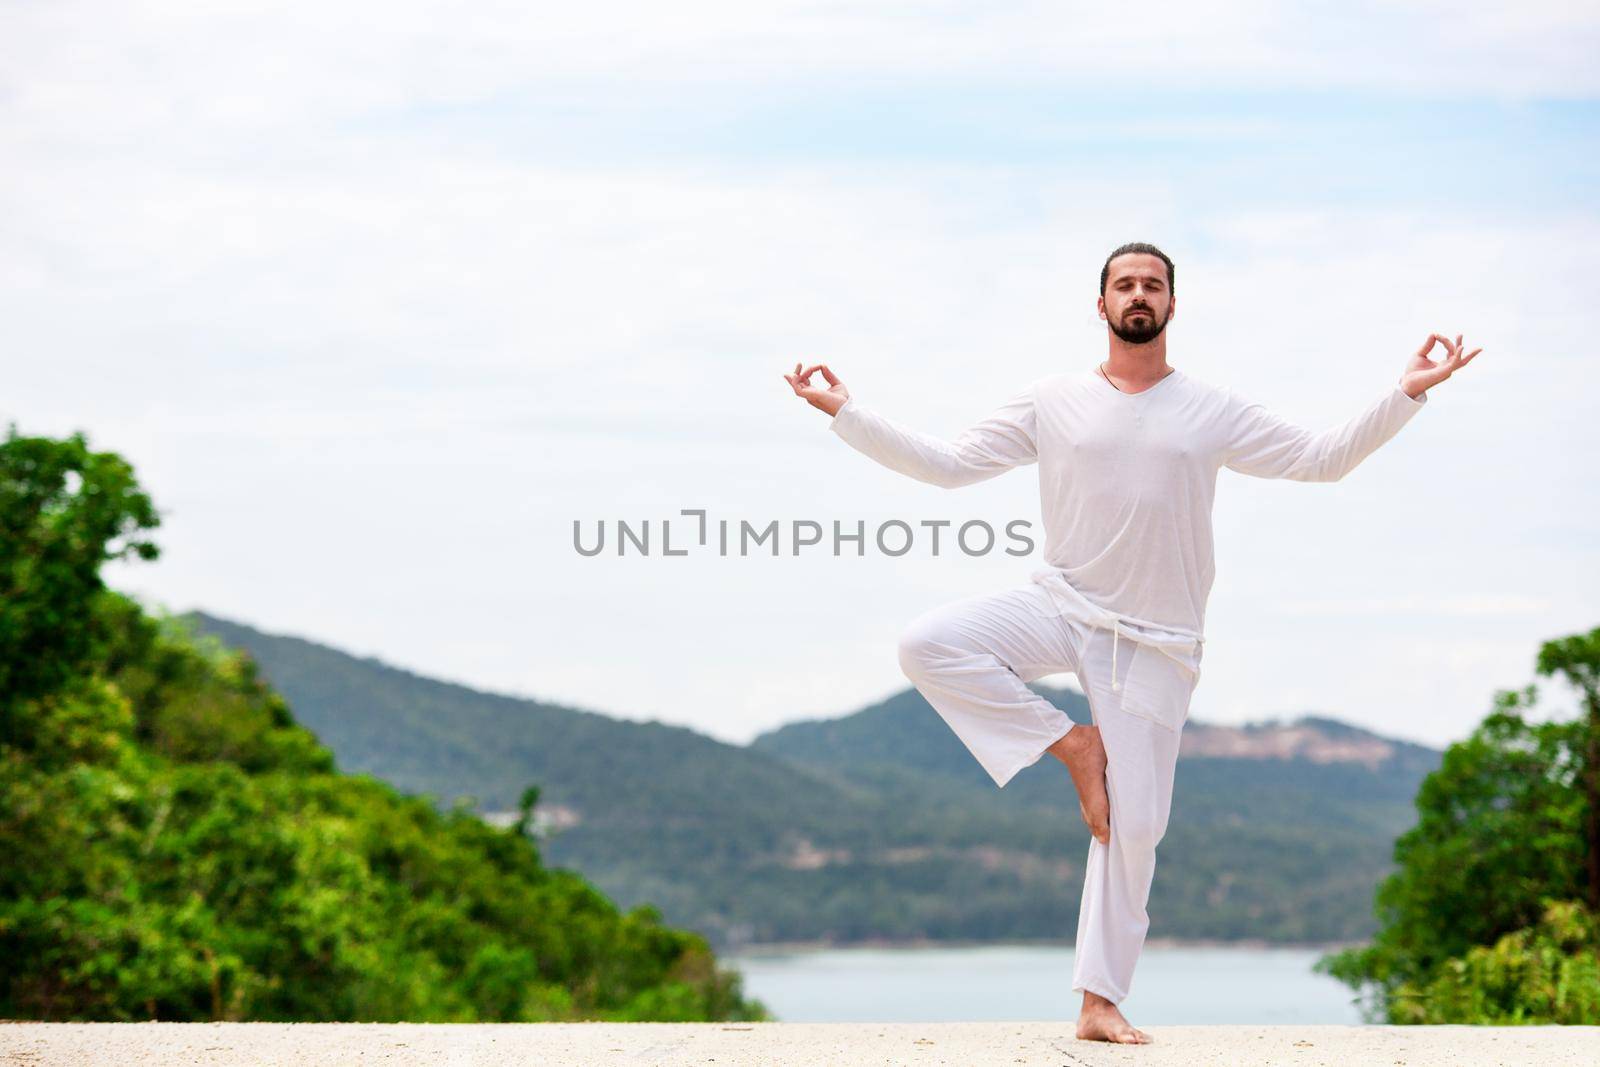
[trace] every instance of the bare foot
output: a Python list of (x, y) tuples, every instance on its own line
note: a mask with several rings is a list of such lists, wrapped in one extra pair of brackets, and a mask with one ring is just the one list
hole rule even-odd
[(1082, 1007), (1076, 1029), (1076, 1036), (1081, 1040), (1092, 1040), (1116, 1043), (1135, 1044), (1151, 1043), (1153, 1039), (1147, 1034), (1129, 1024), (1116, 1005), (1101, 996), (1085, 991)]
[(1105, 782), (1107, 758), (1098, 727), (1079, 723), (1047, 750), (1067, 766), (1078, 795), (1081, 813), (1093, 836), (1103, 844), (1109, 844), (1109, 800)]

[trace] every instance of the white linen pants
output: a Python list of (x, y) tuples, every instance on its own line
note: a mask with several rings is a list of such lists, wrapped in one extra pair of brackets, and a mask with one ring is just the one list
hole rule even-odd
[(1089, 990), (1118, 1004), (1127, 996), (1149, 924), (1146, 908), (1154, 873), (1156, 848), (1167, 827), (1181, 729), (1122, 709), (1128, 672), (1138, 657), (1150, 657), (1139, 668), (1147, 686), (1164, 687), (1157, 699), (1143, 704), (1171, 708), (1176, 700), (1186, 714), (1199, 675), (1157, 650), (1122, 637), (1117, 666), (1119, 691), (1112, 690), (1113, 632), (1057, 613), (1046, 590), (1034, 585), (966, 599), (932, 609), (913, 620), (901, 634), (898, 658), (906, 675), (1002, 789), (1019, 770), (1036, 763), (1073, 725), (1068, 716), (1023, 684), (1051, 674), (1076, 673), (1108, 756), (1107, 784), (1110, 801), (1110, 841), (1106, 846), (1091, 837), (1076, 942), (1073, 990)]

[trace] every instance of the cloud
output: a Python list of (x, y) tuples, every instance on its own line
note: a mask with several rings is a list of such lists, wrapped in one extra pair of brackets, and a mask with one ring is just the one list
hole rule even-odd
[(1514, 595), (1474, 595), (1437, 598), (1413, 596), (1365, 599), (1361, 600), (1342, 599), (1294, 601), (1281, 605), (1279, 610), (1282, 614), (1295, 617), (1318, 616), (1355, 616), (1404, 615), (1414, 617), (1444, 617), (1465, 618), (1539, 615), (1548, 612), (1553, 605), (1546, 599)]
[[(161, 564), (115, 571), (116, 582), (178, 607), (199, 606), (482, 686), (692, 724), (735, 740), (795, 717), (844, 711), (904, 685), (891, 655), (897, 630), (922, 607), (1024, 581), (1027, 564), (1004, 558), (579, 560), (569, 545), (573, 518), (642, 519), (696, 506), (755, 521), (1038, 517), (1034, 475), (1021, 471), (952, 496), (896, 478), (840, 445), (778, 377), (797, 360), (830, 360), (861, 399), (919, 428), (952, 435), (1035, 375), (1094, 363), (1105, 346), (1092, 291), (1102, 255), (1134, 233), (1161, 241), (1180, 263), (1173, 360), (1201, 378), (1231, 383), (1311, 427), (1340, 422), (1388, 384), (1428, 330), (1465, 330), (1488, 350), (1390, 445), (1339, 486), (1283, 486), (1227, 476), (1218, 491), (1218, 573), (1199, 716), (1247, 718), (1309, 705), (1436, 740), (1464, 732), (1493, 686), (1519, 681), (1534, 640), (1593, 623), (1600, 501), (1582, 460), (1600, 450), (1581, 339), (1595, 333), (1592, 103), (1501, 106), (1491, 98), (1593, 93), (1594, 16), (1558, 5), (1453, 9), (1417, 5), (1296, 10), (1261, 4), (1138, 10), (1027, 5), (587, 5), (561, 7), (14, 5), (1, 12), (0, 343), (20, 363), (0, 407), (32, 433), (87, 429), (96, 445), (127, 452), (167, 513)], [(1420, 620), (1475, 644), (1449, 662), (1449, 693), (1405, 651)], [(1134, 133), (1119, 130), (1117, 103), (1138, 109)]]
[(268, 130), (333, 129), (355, 117), (406, 109), (489, 103), (527, 90), (548, 94), (547, 103), (577, 113), (618, 95), (657, 95), (669, 86), (707, 88), (734, 104), (733, 86), (983, 82), (1136, 90), (1241, 89), (1252, 92), (1310, 87), (1472, 97), (1592, 96), (1600, 82), (1592, 57), (1600, 48), (1600, 13), (1590, 6), (1559, 3), (1322, 3), (1292, 7), (1262, 2), (1144, 4), (1136, 13), (1102, 4), (1016, 3), (876, 4), (683, 2), (669, 7), (637, 0), (560, 6), (492, 2), (463, 7), (432, 0), (379, 3), (217, 5), (189, 3), (10, 4), (0, 16), (0, 39), (10, 128), (43, 145), (65, 145), (90, 132), (106, 147), (183, 146), (197, 152), (196, 135), (231, 142)]

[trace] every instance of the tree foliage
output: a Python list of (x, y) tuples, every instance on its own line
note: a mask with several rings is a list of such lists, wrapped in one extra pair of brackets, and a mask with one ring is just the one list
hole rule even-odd
[(1393, 994), (1392, 1020), (1425, 1024), (1593, 1024), (1600, 1020), (1600, 922), (1577, 901), (1551, 903), (1536, 925), (1506, 935), (1491, 946), (1476, 946), (1436, 968), (1425, 984), (1402, 983)]
[(96, 637), (89, 609), (102, 585), (98, 568), (109, 560), (131, 557), (156, 559), (158, 548), (142, 535), (160, 524), (152, 502), (137, 485), (131, 467), (116, 453), (91, 451), (81, 434), (59, 442), (49, 438), (20, 436), (11, 425), (0, 448), (0, 714), (21, 701), (51, 692), (83, 670), (93, 654)]
[(1494, 709), (1468, 739), (1447, 749), (1439, 770), (1425, 778), (1417, 797), (1418, 823), (1396, 841), (1396, 870), (1377, 890), (1376, 905), (1382, 928), (1372, 943), (1326, 957), (1318, 966), (1364, 993), (1368, 1015), (1394, 1022), (1600, 1022), (1600, 973), (1596, 966), (1594, 883), (1596, 854), (1594, 781), (1600, 720), (1595, 683), (1600, 673), (1600, 630), (1544, 644), (1536, 667), (1541, 675), (1560, 674), (1577, 688), (1585, 705), (1576, 719), (1532, 719), (1539, 697), (1536, 685), (1496, 694)]
[[(12, 436), (1, 447), (0, 576), (10, 584), (0, 639), (0, 856), (0, 1017), (46, 1019), (474, 1021), (574, 1019), (685, 1020), (765, 1017), (764, 1007), (741, 996), (739, 975), (719, 968), (703, 936), (666, 927), (646, 905), (623, 913), (575, 872), (547, 868), (522, 826), (496, 830), (465, 810), (445, 811), (369, 777), (338, 774), (331, 755), (262, 681), (250, 660), (101, 586), (96, 567), (119, 554), (155, 555), (137, 533), (154, 526), (154, 513), (127, 466), (110, 453), (90, 454), (80, 437), (59, 442)], [(525, 792), (526, 822), (539, 793)]]

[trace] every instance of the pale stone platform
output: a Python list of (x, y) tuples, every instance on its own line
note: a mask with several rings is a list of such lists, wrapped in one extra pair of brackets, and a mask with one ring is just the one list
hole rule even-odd
[(794, 1065), (909, 1065), (951, 1067), (1134, 1064), (1174, 1067), (1285, 1065), (1300, 1067), (1438, 1067), (1534, 1065), (1544, 1067), (1597, 1067), (1600, 1063), (1600, 1027), (1570, 1027), (1150, 1026), (1155, 1045), (1120, 1047), (1075, 1041), (1066, 1022), (916, 1024), (724, 1023), (699, 1024), (603, 1023), (468, 1025), (355, 1024), (0, 1024), (0, 1066), (29, 1067), (91, 1064), (322, 1067), (361, 1065), (476, 1067), (637, 1064), (787, 1067)]

